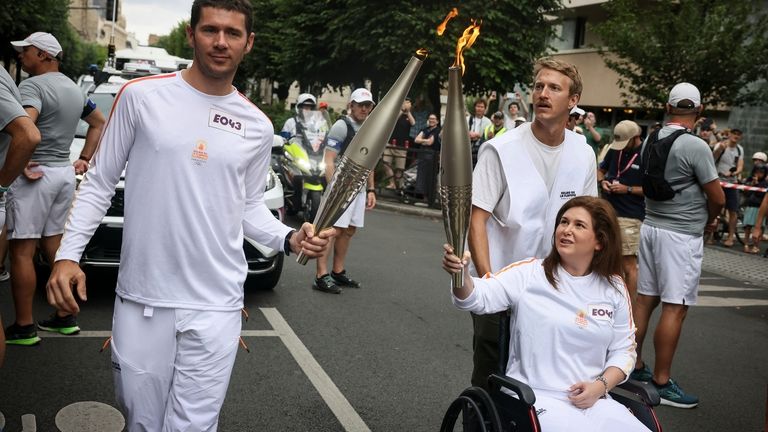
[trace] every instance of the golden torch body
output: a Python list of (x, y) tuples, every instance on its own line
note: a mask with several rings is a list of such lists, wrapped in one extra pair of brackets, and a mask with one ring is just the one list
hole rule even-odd
[[(442, 132), (442, 145), (440, 163), (440, 193), (444, 226), (448, 242), (453, 248), (456, 255), (462, 258), (468, 230), (471, 207), (472, 183), (471, 149), (467, 123), (464, 115), (465, 109), (461, 78), (461, 67), (449, 67), (449, 78), (448, 95), (445, 120)], [(463, 271), (452, 276), (452, 287), (461, 287), (463, 283)]]
[[(316, 233), (333, 226), (364, 186), (370, 173), (375, 167), (382, 154), (393, 131), (403, 103), (424, 60), (413, 56), (399, 77), (362, 125), (342, 155), (339, 156), (339, 162), (329, 185), (321, 200), (318, 212), (313, 223)], [(297, 261), (305, 265), (309, 259), (303, 254), (299, 254)]]

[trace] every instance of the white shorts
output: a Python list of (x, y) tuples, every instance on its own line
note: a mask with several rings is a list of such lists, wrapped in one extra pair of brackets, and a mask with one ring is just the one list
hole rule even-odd
[(637, 293), (649, 296), (660, 297), (662, 302), (674, 304), (695, 305), (697, 301), (698, 289), (703, 257), (703, 237), (679, 233), (642, 224), (640, 232), (639, 263)]
[(10, 189), (7, 193), (7, 227), (8, 239), (34, 239), (62, 234), (73, 201), (75, 189), (75, 174), (73, 166), (53, 167), (41, 165), (37, 168), (43, 172), (43, 176), (39, 180), (29, 181), (22, 174), (12, 183)]
[(592, 407), (585, 409), (579, 409), (569, 401), (553, 397), (540, 390), (536, 390), (536, 401), (535, 406), (542, 431), (549, 432), (566, 432), (575, 431), (608, 432), (618, 431), (627, 432), (649, 432), (648, 428), (643, 425), (626, 407), (612, 399), (599, 399)]
[(346, 210), (336, 222), (333, 226), (340, 228), (345, 228), (352, 226), (362, 228), (364, 224), (364, 216), (367, 197), (367, 193), (363, 190), (361, 190)]
[(5, 225), (6, 219), (6, 201), (5, 194), (3, 194), (0, 198), (0, 230)]
[(113, 320), (112, 364), (117, 402), (126, 419), (126, 426), (128, 431), (216, 431), (220, 411), (225, 397), (236, 355), (241, 327), (241, 311), (210, 311), (164, 308), (151, 308), (116, 296)]

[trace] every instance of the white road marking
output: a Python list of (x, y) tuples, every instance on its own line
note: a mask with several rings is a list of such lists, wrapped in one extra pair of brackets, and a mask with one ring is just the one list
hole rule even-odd
[(760, 288), (756, 288), (728, 287), (713, 285), (699, 285), (699, 292), (722, 292), (755, 291), (768, 291)]
[(37, 430), (36, 423), (36, 419), (35, 415), (31, 414), (25, 414), (21, 416), (22, 424), (22, 432), (36, 432)]
[[(65, 335), (52, 332), (38, 331), (38, 336), (45, 338), (55, 338), (59, 337), (68, 338), (107, 338), (111, 336), (111, 331), (81, 331), (80, 333), (73, 335)], [(280, 335), (274, 330), (241, 330), (241, 336), (246, 337), (276, 337)]]
[(297, 362), (346, 431), (355, 432), (370, 432), (370, 430), (359, 415), (301, 341), (278, 311), (274, 308), (259, 308), (280, 337)]
[[(764, 306), (768, 305), (768, 300), (763, 299), (708, 296), (704, 295), (699, 297), (696, 306), (715, 307), (735, 307), (758, 306)], [(767, 291), (765, 288), (741, 287), (731, 287), (703, 284), (699, 286), (699, 292), (721, 292), (734, 293), (743, 292), (741, 293)]]
[(768, 306), (768, 300), (736, 298), (719, 297), (703, 296), (699, 296), (696, 306), (719, 307), (732, 307), (755, 306)]
[[(279, 337), (343, 427), (347, 432), (370, 432), (369, 428), (335, 384), (314, 358), (311, 353), (301, 341), (276, 308), (259, 308), (274, 330), (241, 330), (241, 337)], [(41, 331), (38, 335), (45, 338), (107, 338), (111, 336), (111, 331), (96, 331), (84, 330), (75, 335), (64, 335), (57, 333)], [(35, 428), (28, 431), (34, 432)], [(25, 428), (24, 432), (28, 432)]]

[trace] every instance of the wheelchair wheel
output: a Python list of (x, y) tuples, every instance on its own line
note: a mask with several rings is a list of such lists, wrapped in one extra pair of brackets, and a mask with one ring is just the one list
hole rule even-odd
[(451, 432), (455, 430), (456, 424), (460, 413), (462, 416), (462, 431), (467, 432), (502, 432), (500, 419), (492, 399), (486, 391), (478, 387), (470, 387), (462, 392), (458, 398), (450, 405), (443, 419), (440, 430), (442, 432)]

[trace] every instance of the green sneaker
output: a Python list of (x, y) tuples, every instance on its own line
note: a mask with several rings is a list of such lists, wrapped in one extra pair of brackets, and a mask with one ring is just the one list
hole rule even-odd
[(654, 382), (653, 384), (659, 393), (660, 399), (660, 404), (680, 408), (693, 408), (697, 406), (699, 401), (698, 397), (684, 392), (675, 381), (670, 378), (667, 384), (663, 385), (659, 385)]
[(630, 375), (630, 378), (637, 381), (646, 382), (651, 382), (653, 377), (652, 371), (648, 367), (645, 363), (642, 368), (637, 369), (633, 369)]
[(32, 324), (24, 326), (20, 326), (16, 322), (5, 329), (6, 345), (12, 345), (31, 346), (39, 344), (41, 338), (37, 336), (37, 333), (34, 325)]
[(40, 330), (59, 333), (65, 335), (72, 335), (80, 332), (80, 328), (77, 323), (76, 317), (73, 315), (68, 315), (64, 317), (60, 317), (54, 312), (49, 319), (40, 321), (38, 321), (37, 326)]

